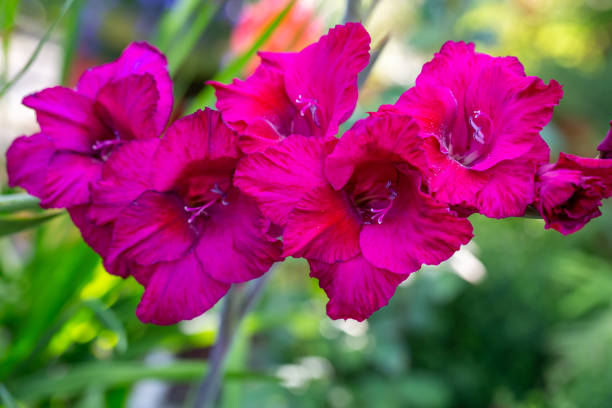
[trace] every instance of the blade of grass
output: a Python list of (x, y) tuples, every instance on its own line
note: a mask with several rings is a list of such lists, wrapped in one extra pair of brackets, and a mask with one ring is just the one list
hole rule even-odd
[(8, 54), (11, 34), (15, 26), (17, 11), (19, 6), (20, 0), (5, 0), (0, 3), (0, 35), (2, 37), (3, 66), (0, 75), (0, 84), (6, 82), (8, 75)]
[(32, 359), (36, 351), (43, 348), (41, 343), (50, 337), (47, 332), (53, 327), (62, 314), (63, 310), (75, 302), (83, 285), (89, 280), (99, 260), (98, 256), (80, 240), (46, 251), (37, 246), (37, 251), (32, 262), (28, 267), (31, 278), (30, 288), (25, 297), (32, 300), (30, 307), (24, 312), (26, 317), (15, 336), (15, 340), (3, 358), (3, 362), (0, 366), (0, 379), (8, 377), (14, 378), (18, 371)]
[[(193, 381), (200, 378), (206, 370), (206, 363), (199, 361), (178, 360), (164, 366), (145, 366), (142, 361), (96, 361), (72, 366), (69, 371), (61, 370), (19, 379), (8, 384), (9, 388), (17, 399), (27, 401), (38, 401), (49, 397), (62, 398), (74, 396), (93, 384), (106, 389), (130, 384), (143, 379), (158, 379), (173, 382)], [(278, 381), (277, 377), (265, 374), (250, 372), (228, 372), (225, 378), (229, 380), (260, 381)]]
[(26, 193), (17, 193), (19, 194), (0, 195), (0, 212), (14, 212), (24, 210), (36, 209), (39, 208), (39, 199), (30, 195)]
[(125, 353), (128, 347), (127, 335), (124, 327), (120, 320), (113, 311), (109, 309), (100, 301), (96, 299), (92, 299), (82, 302), (95, 313), (101, 322), (103, 324), (110, 330), (116, 334), (118, 338), (118, 342), (116, 348), (119, 353)]
[(4, 385), (4, 384), (0, 383), (0, 401), (2, 401), (2, 406), (6, 408), (18, 408), (18, 406), (16, 402)]
[[(246, 64), (267, 41), (274, 33), (278, 27), (283, 21), (295, 4), (295, 0), (291, 0), (266, 28), (262, 34), (254, 41), (250, 49), (232, 61), (220, 72), (212, 79), (221, 82), (226, 82), (237, 76), (242, 70)], [(187, 115), (197, 110), (214, 104), (214, 89), (210, 86), (206, 86), (193, 100), (189, 105), (186, 111)]]
[(66, 27), (64, 35), (63, 48), (63, 56), (61, 76), (61, 83), (68, 86), (67, 81), (78, 44), (78, 43), (81, 20), (81, 12), (85, 3), (85, 0), (75, 0), (75, 4), (67, 15)]
[(40, 40), (32, 54), (22, 69), (10, 80), (0, 87), (0, 98), (26, 73), (38, 56), (43, 46), (47, 42), (58, 23), (70, 8), (75, 0), (65, 0), (61, 9), (58, 15)]
[(174, 41), (171, 48), (167, 52), (167, 56), (169, 64), (169, 70), (172, 76), (174, 76), (186, 58), (193, 49), (204, 31), (208, 26), (213, 17), (224, 2), (224, 1), (203, 2), (194, 19), (188, 26), (189, 27), (185, 35), (181, 36)]
[(181, 30), (186, 26), (189, 19), (194, 13), (196, 7), (200, 4), (199, 0), (178, 0), (161, 18), (156, 35), (153, 42), (162, 52), (166, 53), (175, 39), (177, 38)]
[(55, 212), (53, 213), (45, 213), (33, 216), (25, 217), (0, 217), (0, 237), (12, 234), (31, 228), (35, 227), (61, 214), (61, 212)]

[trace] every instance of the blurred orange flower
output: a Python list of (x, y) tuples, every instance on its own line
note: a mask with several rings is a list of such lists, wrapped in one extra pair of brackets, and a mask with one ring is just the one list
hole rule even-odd
[[(298, 0), (282, 22), (268, 40), (261, 50), (276, 52), (298, 51), (317, 40), (323, 34), (324, 24), (316, 15), (314, 9), (304, 1)], [(259, 37), (274, 19), (288, 4), (290, 0), (260, 0), (244, 7), (230, 39), (230, 48), (233, 54), (241, 54), (249, 49), (252, 45), (254, 40)], [(253, 73), (258, 63), (258, 58), (254, 57), (245, 68), (246, 74)]]

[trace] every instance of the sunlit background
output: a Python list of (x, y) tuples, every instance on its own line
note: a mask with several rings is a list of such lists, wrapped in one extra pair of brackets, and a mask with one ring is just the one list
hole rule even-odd
[[(423, 268), (401, 285), (389, 305), (363, 323), (332, 321), (325, 315), (326, 296), (309, 276), (305, 261), (289, 259), (276, 269), (260, 303), (243, 324), (230, 355), (222, 395), (222, 407), (273, 408), (280, 407), (414, 407), (418, 408), (483, 407), (612, 407), (612, 206), (607, 205), (602, 216), (571, 237), (543, 229), (543, 221), (518, 219), (495, 221), (474, 215), (475, 240), (441, 266)], [(560, 81), (566, 94), (543, 135), (552, 147), (554, 159), (560, 150), (593, 158), (612, 118), (612, 0), (427, 0), (299, 1), (278, 25), (276, 20), (288, 0), (239, 1), (157, 0), (74, 0), (24, 76), (0, 100), (0, 152), (4, 152), (14, 137), (38, 130), (33, 111), (19, 105), (24, 95), (57, 84), (73, 85), (84, 68), (113, 60), (130, 41), (149, 40), (167, 54), (175, 86), (175, 117), (214, 103), (214, 95), (202, 84), (211, 77), (227, 82), (233, 77), (248, 75), (257, 64), (254, 45), (263, 42), (262, 50), (297, 50), (314, 41), (330, 27), (348, 20), (363, 22), (372, 35), (374, 63), (362, 77), (359, 105), (349, 125), (383, 103), (393, 103), (414, 81), (421, 67), (446, 40), (474, 41), (479, 51), (520, 57), (529, 75)], [(64, 214), (38, 228), (0, 238), (0, 404), (28, 407), (189, 407), (202, 374), (218, 325), (217, 307), (194, 320), (165, 328), (141, 324), (134, 314), (142, 289), (133, 281), (108, 275)], [(10, 80), (28, 61), (41, 38), (62, 11), (63, 0), (0, 0), (0, 83)], [(0, 159), (0, 189), (8, 194), (3, 153)]]

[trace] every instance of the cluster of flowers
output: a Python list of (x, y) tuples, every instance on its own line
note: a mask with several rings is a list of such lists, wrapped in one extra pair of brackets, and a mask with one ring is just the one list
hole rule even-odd
[[(207, 109), (179, 119), (166, 129), (173, 104), (172, 87), (164, 56), (148, 44), (132, 43), (116, 61), (85, 71), (75, 90), (62, 87), (49, 88), (25, 98), (23, 103), (36, 111), (41, 133), (17, 138), (7, 153), (9, 181), (41, 199), (41, 206), (66, 208), (88, 244), (101, 255), (108, 272), (124, 277), (130, 275), (147, 288), (136, 313), (143, 322), (170, 324), (200, 315), (223, 297), (232, 284), (257, 278), (285, 256), (303, 257), (329, 298), (327, 309), (329, 317), (362, 320), (386, 304), (399, 284), (424, 264), (439, 264), (474, 237), (468, 215), (476, 213), (495, 218), (513, 217), (537, 210), (550, 227), (566, 234), (578, 230), (599, 213), (601, 200), (612, 195), (612, 160), (581, 158), (563, 153), (555, 164), (549, 164), (549, 148), (539, 135), (563, 95), (560, 84), (525, 75), (522, 65), (513, 57), (498, 58), (475, 52), (473, 44), (449, 42), (425, 65), (415, 84), (393, 105), (384, 105), (337, 138), (339, 127), (353, 113), (358, 95), (358, 74), (369, 64), (369, 35), (359, 23), (336, 26), (318, 41), (297, 53), (261, 53), (261, 64), (249, 78), (228, 84), (215, 83), (218, 111)], [(610, 137), (600, 147), (603, 157), (610, 157)]]

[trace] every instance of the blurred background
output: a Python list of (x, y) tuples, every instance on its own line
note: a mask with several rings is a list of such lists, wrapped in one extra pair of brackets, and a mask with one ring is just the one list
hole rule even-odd
[[(325, 295), (309, 276), (305, 261), (289, 259), (276, 269), (260, 302), (241, 327), (230, 355), (221, 401), (222, 408), (381, 407), (450, 408), (469, 407), (612, 407), (612, 206), (605, 205), (602, 216), (571, 237), (545, 230), (541, 220), (511, 219), (499, 221), (473, 215), (476, 239), (443, 265), (421, 269), (400, 286), (389, 305), (364, 322), (332, 321), (325, 316)], [(38, 130), (33, 112), (19, 104), (24, 95), (59, 83), (72, 87), (85, 68), (115, 59), (126, 45), (135, 40), (148, 40), (167, 54), (175, 86), (175, 118), (215, 102), (213, 93), (202, 84), (212, 77), (228, 83), (234, 76), (245, 77), (257, 64), (255, 50), (299, 50), (338, 23), (361, 20), (372, 35), (374, 62), (362, 77), (358, 109), (344, 128), (382, 103), (393, 103), (414, 81), (421, 67), (446, 40), (475, 41), (478, 51), (519, 57), (529, 74), (562, 82), (566, 94), (544, 134), (556, 157), (560, 150), (593, 158), (612, 116), (612, 0), (297, 0), (226, 1), (176, 0), (0, 0), (0, 89), (27, 64), (29, 69), (0, 99), (0, 153), (19, 135)], [(164, 328), (139, 323), (134, 312), (142, 291), (133, 279), (123, 280), (105, 273), (98, 258), (83, 242), (65, 214), (36, 228), (11, 235), (0, 229), (0, 405), (7, 407), (189, 407), (203, 372), (218, 325), (218, 307), (193, 320)], [(0, 190), (7, 193), (4, 157), (0, 155)], [(37, 45), (42, 44), (36, 60), (28, 64)]]

